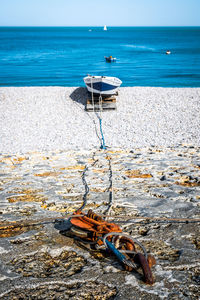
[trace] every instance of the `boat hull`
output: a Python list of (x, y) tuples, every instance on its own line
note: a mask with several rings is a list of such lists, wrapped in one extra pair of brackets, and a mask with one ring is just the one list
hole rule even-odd
[(113, 58), (107, 57), (105, 57), (106, 61), (109, 62), (116, 62), (116, 58), (111, 57)]
[(117, 93), (120, 85), (121, 85), (122, 81), (119, 79), (115, 77), (93, 76), (88, 76), (84, 78), (84, 81), (86, 85), (87, 89), (89, 93), (105, 95), (113, 95)]

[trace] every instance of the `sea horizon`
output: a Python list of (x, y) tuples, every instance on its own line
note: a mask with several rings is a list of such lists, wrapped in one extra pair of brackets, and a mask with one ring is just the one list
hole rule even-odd
[[(30, 28), (35, 27), (39, 27), (43, 28), (48, 27), (52, 28), (56, 27), (61, 28), (80, 27), (104, 27), (104, 25), (65, 25), (67, 26), (61, 25), (63, 26), (57, 25), (54, 26), (50, 25), (14, 25), (6, 25), (4, 26), (0, 25), (0, 28), (13, 27), (26, 27)], [(136, 28), (140, 27), (149, 28), (158, 28), (162, 27), (177, 28), (181, 27), (185, 28), (190, 27), (194, 27), (199, 28), (200, 26), (188, 25), (175, 25), (177, 26), (169, 25), (151, 25), (147, 26), (143, 25), (132, 25), (128, 26), (124, 25), (108, 25), (106, 24), (107, 27), (125, 27)]]

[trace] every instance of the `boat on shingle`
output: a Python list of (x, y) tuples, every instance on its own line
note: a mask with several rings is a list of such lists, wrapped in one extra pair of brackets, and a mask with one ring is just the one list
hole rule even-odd
[(113, 95), (117, 93), (119, 88), (122, 83), (122, 81), (118, 78), (114, 77), (102, 76), (93, 76), (89, 75), (84, 78), (84, 79), (87, 89), (89, 93), (105, 95)]

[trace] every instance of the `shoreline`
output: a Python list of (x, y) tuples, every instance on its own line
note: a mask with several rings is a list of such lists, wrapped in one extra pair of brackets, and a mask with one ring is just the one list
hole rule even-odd
[[(60, 85), (46, 85), (48, 86), (42, 85), (22, 86), (0, 86), (0, 90), (3, 89), (24, 89), (29, 88), (27, 89), (44, 88), (46, 89), (51, 88), (67, 88), (65, 89), (71, 88), (75, 89), (80, 88), (86, 88), (86, 87), (83, 83), (83, 85), (72, 86)], [(123, 82), (121, 86), (120, 86), (119, 90), (129, 88), (135, 88), (140, 89), (138, 88), (145, 89), (181, 89), (185, 90), (190, 89), (200, 89), (200, 86), (192, 87), (193, 86), (183, 87), (179, 86), (175, 87), (171, 86), (166, 87), (164, 86), (135, 86), (123, 86)]]

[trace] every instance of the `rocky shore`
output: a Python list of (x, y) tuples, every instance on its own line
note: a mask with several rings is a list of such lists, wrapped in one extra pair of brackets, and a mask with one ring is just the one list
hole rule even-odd
[[(1, 299), (70, 299), (146, 299), (198, 299), (199, 295), (200, 266), (199, 261), (199, 223), (192, 223), (192, 220), (199, 220), (200, 179), (199, 175), (200, 165), (200, 148), (191, 146), (165, 147), (157, 147), (137, 148), (133, 150), (119, 149), (84, 151), (31, 152), (24, 155), (0, 155), (0, 181), (1, 205), (0, 214), (1, 226), (0, 235), (1, 279), (0, 295)], [(153, 254), (157, 262), (152, 270), (155, 278), (155, 284), (151, 286), (144, 284), (141, 273), (125, 271), (114, 257), (105, 256), (99, 252), (91, 251), (77, 243), (74, 239), (61, 234), (60, 230), (65, 226), (66, 217), (82, 205), (85, 192), (85, 183), (89, 188), (85, 210), (92, 209), (98, 213), (104, 214), (109, 206), (110, 190), (110, 179), (112, 183), (112, 203), (110, 213), (110, 221), (116, 222), (126, 232), (130, 234), (144, 245), (149, 253)], [(85, 181), (81, 178), (85, 171)], [(112, 177), (110, 171), (110, 165), (112, 169)]]
[[(86, 91), (82, 88), (55, 88), (0, 88), (0, 95), (0, 220), (0, 299), (7, 299), (172, 299), (199, 299), (200, 269), (200, 234), (199, 230), (200, 216), (200, 174), (199, 115), (200, 98), (199, 89), (125, 88), (121, 88), (117, 103), (117, 112), (103, 112), (103, 126), (107, 149), (100, 150), (101, 139), (97, 115), (85, 112)], [(93, 251), (66, 234), (69, 216), (85, 202), (84, 212), (90, 209), (99, 214), (109, 216), (108, 220), (116, 223), (126, 232), (143, 244), (148, 252), (156, 258), (156, 264), (152, 269), (155, 283), (149, 286), (144, 283), (141, 271), (126, 272), (116, 259), (102, 251)]]

